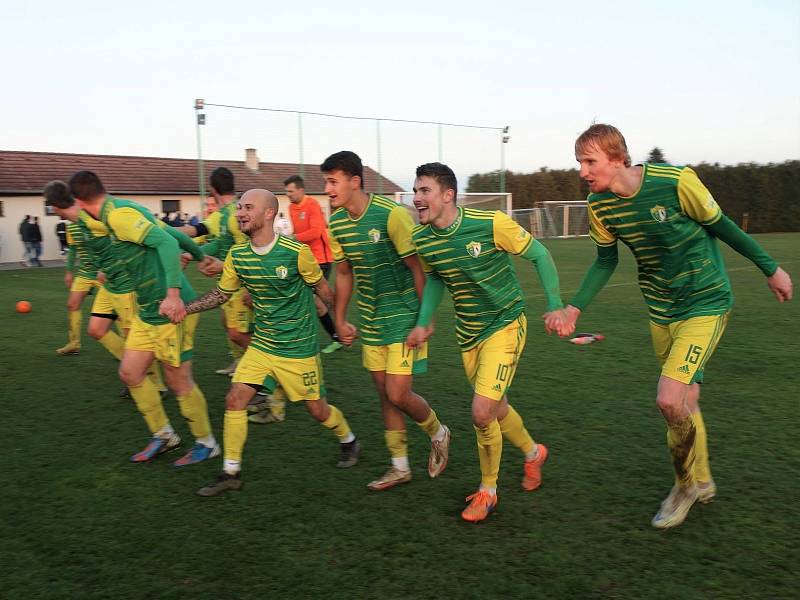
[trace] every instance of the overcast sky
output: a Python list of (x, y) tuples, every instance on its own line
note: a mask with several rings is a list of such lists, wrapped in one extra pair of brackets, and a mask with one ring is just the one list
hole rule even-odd
[[(795, 1), (727, 2), (461, 2), (210, 2), (6, 2), (0, 10), (4, 84), (0, 99), (0, 149), (196, 157), (193, 99), (205, 98), (208, 102), (343, 114), (511, 127), (506, 166), (517, 172), (574, 166), (573, 139), (594, 120), (616, 124), (626, 136), (634, 160), (641, 160), (657, 144), (676, 165), (700, 162), (773, 162), (800, 158), (800, 3)], [(295, 163), (299, 158), (297, 116), (209, 108), (203, 134), (203, 155), (210, 159), (242, 159), (244, 147), (256, 147), (262, 160)], [(317, 164), (329, 153), (346, 148), (359, 152), (372, 167), (378, 163), (375, 123), (306, 117), (303, 122), (304, 160)], [(439, 158), (436, 127), (381, 123), (382, 169), (405, 185), (413, 166)], [(499, 132), (445, 128), (442, 135), (443, 158), (463, 174), (500, 168)]]

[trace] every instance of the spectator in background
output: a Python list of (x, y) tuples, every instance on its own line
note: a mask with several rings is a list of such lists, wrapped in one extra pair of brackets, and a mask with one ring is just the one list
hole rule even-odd
[(292, 233), (292, 229), (288, 219), (283, 215), (285, 213), (279, 212), (278, 216), (275, 220), (274, 227), (274, 231), (279, 234), (286, 236), (290, 236)]
[(188, 224), (194, 226), (195, 226), (200, 223), (200, 220), (197, 214), (193, 214), (188, 220)]
[(38, 217), (33, 217), (33, 223), (29, 224), (32, 248), (33, 248), (33, 254), (31, 261), (33, 266), (43, 267), (40, 257), (42, 253), (42, 235), (38, 220)]
[(30, 232), (29, 228), (30, 222), (30, 216), (26, 214), (19, 227), (19, 232), (24, 249), (24, 253), (22, 259), (23, 266), (31, 266), (30, 262), (33, 252), (33, 247), (30, 240)]
[(60, 251), (61, 255), (66, 254), (67, 248), (67, 221), (62, 219), (56, 226), (55, 231), (60, 243)]

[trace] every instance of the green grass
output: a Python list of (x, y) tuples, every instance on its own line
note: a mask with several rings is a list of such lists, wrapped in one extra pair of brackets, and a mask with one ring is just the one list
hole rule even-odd
[[(117, 399), (116, 363), (87, 335), (80, 357), (56, 357), (53, 350), (65, 341), (65, 294), (59, 269), (0, 271), (0, 312), (5, 327), (0, 342), (0, 451), (3, 455), (0, 544), (0, 596), (4, 598), (385, 598), (797, 598), (798, 522), (798, 301), (779, 306), (766, 289), (762, 275), (737, 254), (725, 253), (737, 300), (730, 326), (706, 371), (703, 403), (718, 494), (715, 504), (694, 507), (685, 525), (668, 533), (655, 530), (648, 523), (672, 483), (663, 423), (653, 401), (659, 369), (650, 347), (645, 307), (635, 283), (633, 260), (625, 249), (616, 275), (582, 320), (578, 329), (605, 333), (606, 342), (579, 348), (543, 333), (538, 320), (544, 302), (530, 265), (517, 265), (530, 306), (528, 343), (510, 397), (534, 436), (552, 449), (541, 490), (531, 493), (520, 491), (521, 458), (506, 444), (499, 485), (500, 504), (495, 514), (479, 526), (462, 522), (458, 513), (480, 479), (467, 388), (455, 342), (449, 302), (441, 308), (427, 373), (415, 385), (454, 432), (450, 465), (440, 480), (429, 480), (425, 471), (427, 438), (412, 426), (409, 437), (414, 481), (386, 493), (368, 493), (365, 484), (384, 470), (387, 461), (377, 399), (356, 350), (324, 357), (329, 400), (341, 408), (365, 446), (362, 462), (352, 470), (335, 470), (336, 440), (298, 406), (290, 406), (286, 423), (251, 427), (244, 458), (245, 489), (207, 500), (193, 494), (220, 469), (219, 461), (176, 472), (165, 459), (144, 467), (127, 464), (127, 457), (146, 443), (147, 431), (132, 402)], [(198, 332), (194, 374), (209, 400), (212, 423), (220, 438), (227, 380), (212, 372), (227, 361), (218, 312), (204, 313)], [(567, 298), (594, 255), (590, 241), (550, 241)], [(800, 234), (757, 236), (774, 257), (796, 274)], [(166, 406), (179, 433), (191, 439), (173, 399)], [(33, 313), (17, 316), (13, 303), (22, 297), (33, 301)], [(200, 291), (210, 283), (192, 274)]]

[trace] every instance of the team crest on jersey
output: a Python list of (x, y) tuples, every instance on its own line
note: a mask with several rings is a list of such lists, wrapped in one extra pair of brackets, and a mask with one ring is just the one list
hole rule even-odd
[(707, 197), (706, 202), (705, 204), (706, 208), (710, 209), (714, 208), (716, 204), (715, 200), (711, 194), (710, 192)]
[(380, 230), (373, 228), (368, 231), (368, 235), (370, 239), (373, 243), (375, 243), (379, 242), (381, 238), (381, 234)]
[(277, 276), (281, 279), (285, 279), (286, 278), (288, 274), (288, 269), (284, 266), (282, 265), (275, 268), (275, 272)]
[(480, 242), (471, 241), (470, 243), (466, 245), (466, 250), (472, 257), (476, 258), (480, 255), (482, 246)]
[(519, 230), (516, 237), (518, 241), (522, 241), (523, 240), (527, 237), (528, 233), (524, 228), (524, 227), (520, 226)]
[(667, 221), (667, 212), (665, 207), (659, 205), (655, 205), (650, 209), (650, 213), (652, 217), (655, 221), (662, 222)]

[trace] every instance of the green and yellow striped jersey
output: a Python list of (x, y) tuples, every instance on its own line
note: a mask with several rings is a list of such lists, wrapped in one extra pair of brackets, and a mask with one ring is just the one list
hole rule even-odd
[(456, 317), (457, 340), (463, 350), (468, 350), (515, 320), (525, 309), (524, 297), (509, 254), (519, 255), (525, 253), (533, 242), (533, 236), (504, 213), (459, 207), (458, 216), (450, 226), (444, 229), (438, 229), (429, 224), (417, 226), (413, 231), (413, 241), (426, 272), (438, 277), (444, 282), (453, 300)]
[(337, 209), (331, 216), (329, 222), (329, 235), (332, 253), (336, 262), (349, 261), (353, 270), (358, 311), (360, 337), (363, 343), (369, 345), (386, 345), (404, 341), (415, 324), (419, 307), (419, 302), (412, 274), (403, 259), (415, 253), (411, 237), (413, 222), (407, 210), (393, 200), (377, 195), (371, 195), (366, 210), (357, 218), (352, 218), (344, 208)]
[(663, 324), (695, 316), (721, 314), (731, 310), (733, 295), (716, 239), (703, 225), (710, 225), (722, 218), (722, 212), (713, 197), (691, 168), (647, 163), (643, 167), (639, 190), (631, 197), (621, 197), (609, 192), (588, 195), (590, 237), (600, 246), (616, 245), (618, 239), (630, 248), (638, 264), (638, 281), (651, 318), (654, 322)]
[[(160, 303), (165, 297), (168, 286), (167, 277), (155, 247), (144, 246), (144, 240), (153, 227), (167, 227), (146, 208), (132, 201), (107, 196), (101, 208), (100, 219), (107, 229), (112, 243), (109, 250), (115, 260), (123, 264), (135, 285), (139, 316), (144, 322), (155, 325), (169, 323), (169, 319), (159, 313)], [(195, 298), (196, 294), (183, 273), (179, 270), (180, 295), (183, 301), (187, 302)]]
[(271, 248), (264, 254), (257, 253), (249, 243), (237, 244), (231, 248), (226, 258), (218, 286), (223, 293), (232, 294), (243, 285), (252, 297), (255, 316), (255, 330), (250, 343), (255, 348), (276, 356), (292, 358), (304, 358), (318, 354), (317, 326), (317, 315), (310, 286), (316, 285), (322, 278), (322, 272), (308, 246), (279, 235)]
[[(95, 259), (88, 246), (89, 238), (88, 232), (77, 223), (69, 222), (66, 228), (66, 238), (69, 249), (68, 260), (67, 259), (68, 267), (75, 276), (93, 280), (97, 278), (98, 267), (95, 263)], [(74, 264), (77, 259), (77, 266)]]
[(77, 224), (82, 230), (86, 238), (87, 247), (92, 256), (97, 267), (105, 276), (104, 287), (110, 292), (116, 294), (130, 293), (135, 290), (135, 281), (127, 269), (125, 263), (118, 259), (112, 249), (113, 243), (108, 235), (108, 228), (100, 221), (95, 219), (83, 210), (79, 214)]
[(230, 249), (233, 245), (248, 242), (248, 238), (241, 231), (236, 217), (237, 205), (238, 200), (233, 200), (208, 217), (204, 222), (210, 233), (217, 232), (212, 239), (207, 241), (206, 253), (212, 255), (221, 260), (225, 260)]

